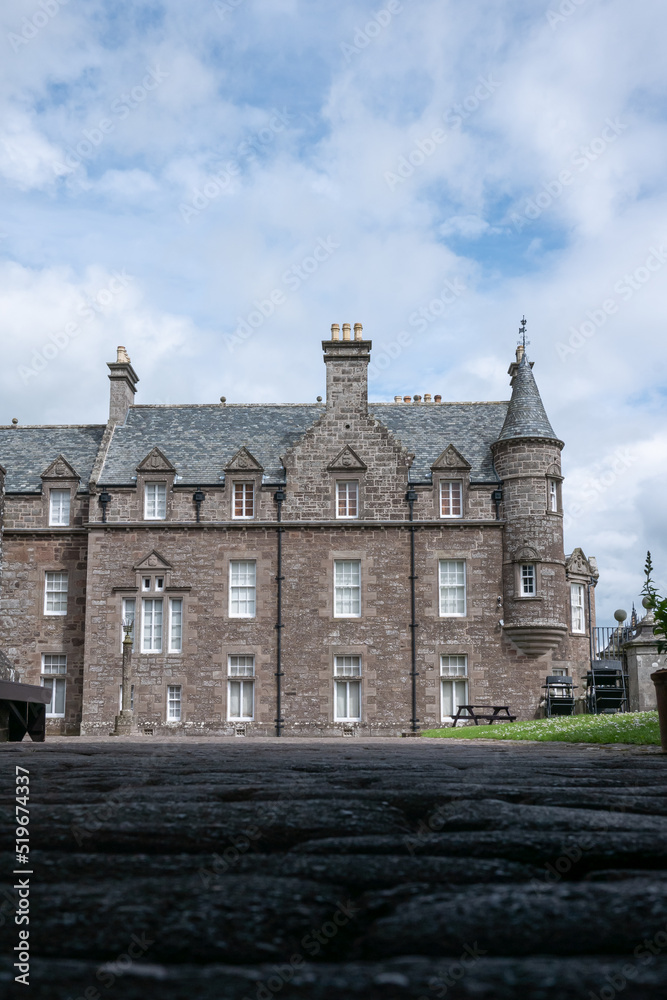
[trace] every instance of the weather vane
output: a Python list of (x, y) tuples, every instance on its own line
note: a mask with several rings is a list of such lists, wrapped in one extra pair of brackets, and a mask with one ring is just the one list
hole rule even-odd
[(527, 321), (524, 315), (520, 324), (519, 332), (521, 336), (521, 339), (518, 343), (523, 346), (524, 352), (525, 353), (526, 346), (532, 343), (526, 339)]

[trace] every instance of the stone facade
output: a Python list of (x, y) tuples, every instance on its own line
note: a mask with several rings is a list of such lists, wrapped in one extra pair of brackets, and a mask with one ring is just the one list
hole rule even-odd
[[(333, 325), (331, 339), (323, 342), (327, 392), (323, 405), (139, 406), (134, 401), (138, 378), (123, 348), (110, 366), (110, 415), (107, 427), (0, 428), (0, 461), (6, 470), (5, 508), (0, 523), (2, 578), (0, 643), (27, 683), (39, 683), (53, 656), (66, 657), (64, 710), (48, 720), (52, 733), (110, 733), (119, 708), (123, 616), (136, 618), (131, 699), (140, 731), (157, 733), (274, 735), (278, 726), (285, 735), (389, 735), (441, 725), (451, 697), (477, 704), (506, 704), (522, 719), (536, 716), (545, 676), (559, 669), (578, 678), (587, 668), (596, 566), (577, 549), (567, 560), (563, 548), (560, 450), (522, 348), (511, 366), (512, 400), (500, 403), (449, 403), (418, 397), (368, 404), (367, 370), (372, 348), (360, 329)], [(46, 574), (66, 574), (66, 613), (48, 613)], [(573, 582), (587, 595), (582, 618), (574, 622), (570, 596)], [(53, 490), (69, 504), (68, 524), (53, 524)], [(353, 498), (341, 507), (340, 491)]]

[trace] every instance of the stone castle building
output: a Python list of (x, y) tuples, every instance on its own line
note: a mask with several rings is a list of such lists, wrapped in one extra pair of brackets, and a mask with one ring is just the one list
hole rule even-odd
[(596, 564), (579, 549), (566, 558), (563, 546), (561, 443), (550, 425), (524, 347), (510, 367), (512, 389), (510, 402), (443, 402), (439, 396), (396, 397), (391, 403), (368, 403), (367, 369), (372, 349), (360, 326), (346, 324), (323, 343), (327, 400), (307, 405), (135, 405), (137, 375), (123, 347), (110, 368), (110, 407), (107, 425), (0, 427), (1, 646), (26, 683), (49, 685), (48, 729), (56, 734), (108, 734), (119, 710), (123, 624), (132, 625), (132, 707), (141, 732), (234, 735), (392, 735), (440, 725), (463, 703), (506, 705), (521, 719), (536, 716), (545, 674), (582, 675), (588, 664)]

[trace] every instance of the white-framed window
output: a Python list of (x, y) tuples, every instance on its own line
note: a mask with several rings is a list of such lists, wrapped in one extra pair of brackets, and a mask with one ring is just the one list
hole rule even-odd
[(251, 655), (228, 655), (228, 720), (233, 721), (252, 721), (254, 717), (254, 688), (255, 658)]
[(163, 618), (163, 599), (144, 599), (142, 603), (143, 607), (142, 620), (142, 653), (156, 653), (162, 651)]
[(234, 491), (233, 518), (238, 519), (250, 519), (254, 517), (255, 506), (254, 499), (254, 482), (234, 482)]
[(359, 517), (359, 488), (358, 481), (336, 481), (336, 517), (340, 519), (354, 519)]
[(179, 598), (169, 600), (169, 653), (178, 653), (182, 652), (183, 633), (183, 599)]
[(136, 649), (136, 598), (124, 598), (122, 602), (121, 641), (121, 651), (122, 651), (125, 635), (123, 624), (131, 623), (133, 627), (131, 632), (132, 640), (132, 651)]
[(466, 565), (464, 560), (439, 560), (439, 594), (440, 616), (466, 616)]
[(519, 576), (520, 596), (525, 597), (529, 597), (536, 596), (536, 569), (535, 564), (521, 564), (519, 570)]
[(42, 654), (42, 662), (41, 673), (49, 675), (66, 674), (67, 668), (67, 656), (63, 654)]
[(361, 560), (334, 560), (334, 617), (361, 617)]
[(152, 577), (142, 577), (142, 590), (146, 592), (150, 591), (152, 588)]
[(65, 717), (66, 679), (62, 675), (66, 674), (67, 668), (67, 656), (60, 654), (42, 654), (41, 673), (41, 686), (49, 690), (51, 694), (50, 703), (46, 705), (46, 716), (52, 718), (61, 718)]
[(145, 484), (144, 505), (144, 519), (165, 519), (167, 507), (167, 487), (166, 483), (161, 483), (154, 482)]
[(585, 589), (583, 584), (573, 583), (570, 586), (571, 622), (572, 632), (575, 633), (585, 634), (586, 628), (584, 599), (585, 601)]
[(548, 480), (548, 508), (550, 512), (559, 512), (558, 481), (551, 479), (553, 480)]
[(334, 684), (335, 688), (334, 709), (334, 721), (361, 721), (361, 657), (356, 655), (342, 655), (334, 657)]
[(175, 722), (181, 720), (182, 689), (180, 685), (168, 685), (167, 690), (167, 721)]
[(447, 720), (453, 717), (460, 706), (468, 704), (467, 655), (441, 655), (440, 671), (441, 677), (441, 717), (443, 721)]
[(256, 616), (256, 560), (242, 560), (240, 561), (230, 561), (230, 584), (229, 613), (230, 617), (251, 618)]
[(49, 524), (52, 526), (69, 526), (70, 520), (71, 493), (69, 489), (51, 489), (49, 499)]
[[(572, 694), (572, 690), (569, 686), (557, 687), (553, 686), (551, 689), (552, 693), (555, 697), (566, 697)], [(551, 669), (551, 676), (558, 677), (563, 677), (568, 676), (566, 667), (555, 667)]]
[(450, 518), (458, 518), (462, 517), (462, 481), (441, 481), (440, 486), (440, 516)]
[(44, 614), (51, 616), (63, 616), (67, 614), (68, 585), (68, 572), (46, 572), (45, 577), (45, 595)]

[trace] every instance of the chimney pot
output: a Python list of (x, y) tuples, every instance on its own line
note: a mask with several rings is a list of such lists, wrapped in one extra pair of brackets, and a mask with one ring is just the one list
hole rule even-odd
[(415, 395), (413, 398), (414, 402), (419, 403), (421, 403), (422, 398), (421, 395)]
[(436, 403), (440, 403), (442, 399), (442, 396), (438, 394), (437, 393), (434, 397), (434, 402)]
[(221, 396), (220, 399), (220, 403), (223, 405), (227, 404), (226, 403), (226, 398), (225, 396)]
[(363, 327), (361, 323), (355, 323), (354, 328), (355, 340), (362, 340)]
[(340, 327), (339, 324), (335, 323), (331, 325), (331, 338), (334, 342), (339, 340)]
[(124, 346), (117, 346), (117, 364), (131, 364), (130, 358)]
[(426, 394), (425, 392), (424, 397), (424, 402), (427, 403), (431, 403), (432, 399), (432, 397), (430, 393)]
[(411, 396), (405, 396), (404, 395), (403, 400), (405, 403), (410, 403), (411, 401)]
[(343, 323), (343, 341), (351, 341), (351, 325), (348, 323)]
[(394, 402), (397, 403), (401, 403), (403, 400), (401, 396), (400, 395), (396, 395), (394, 398)]

